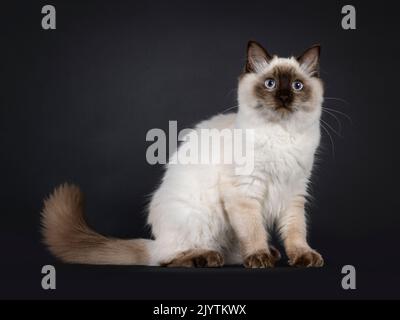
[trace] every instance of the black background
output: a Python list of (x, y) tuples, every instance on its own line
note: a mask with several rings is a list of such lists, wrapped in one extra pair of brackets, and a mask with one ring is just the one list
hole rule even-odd
[[(0, 298), (179, 298), (225, 299), (236, 298), (400, 298), (399, 222), (397, 157), (398, 106), (398, 13), (392, 1), (380, 1), (369, 4), (365, 1), (229, 1), (50, 1), (57, 9), (57, 30), (44, 31), (41, 27), (41, 7), (48, 2), (30, 1), (1, 4), (0, 125), (1, 160), (0, 243)], [(43, 198), (59, 183), (67, 181), (78, 183), (87, 195), (87, 222), (100, 233), (121, 237), (150, 237), (145, 224), (146, 196), (153, 191), (162, 174), (162, 166), (150, 166), (146, 161), (146, 132), (152, 128), (168, 129), (168, 120), (176, 120), (182, 129), (235, 105), (237, 80), (244, 63), (246, 42), (250, 39), (258, 40), (271, 52), (286, 56), (299, 53), (318, 41), (322, 46), (321, 68), (327, 96), (325, 106), (347, 114), (353, 121), (338, 113), (341, 128), (332, 116), (324, 114), (323, 119), (341, 135), (331, 132), (334, 149), (325, 131), (312, 183), (313, 200), (310, 209), (310, 241), (324, 256), (327, 267), (312, 270), (288, 268), (284, 259), (276, 269), (247, 270), (238, 266), (215, 270), (190, 270), (137, 267), (65, 265), (56, 261), (40, 243), (39, 218)], [(41, 290), (41, 266), (52, 263), (57, 268), (57, 289), (52, 291)], [(357, 291), (344, 291), (341, 287), (341, 267), (348, 263), (357, 268)], [(357, 9), (357, 30), (342, 30), (341, 25), (341, 7), (352, 3)]]

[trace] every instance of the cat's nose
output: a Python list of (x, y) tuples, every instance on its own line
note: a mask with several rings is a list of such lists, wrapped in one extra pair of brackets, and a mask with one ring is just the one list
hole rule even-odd
[(280, 95), (279, 98), (282, 102), (287, 102), (289, 100), (289, 96), (287, 95)]

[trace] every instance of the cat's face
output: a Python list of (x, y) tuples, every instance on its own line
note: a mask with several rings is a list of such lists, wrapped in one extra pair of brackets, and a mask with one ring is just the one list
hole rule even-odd
[(239, 81), (239, 103), (241, 107), (250, 109), (246, 112), (254, 114), (255, 117), (260, 117), (266, 120), (275, 122), (296, 119), (302, 121), (308, 119), (313, 119), (319, 117), (323, 96), (323, 87), (322, 82), (319, 77), (319, 60), (320, 46), (314, 46), (305, 51), (299, 58), (284, 58), (272, 57), (262, 46), (255, 42), (249, 42), (248, 46), (247, 59), (245, 70)]

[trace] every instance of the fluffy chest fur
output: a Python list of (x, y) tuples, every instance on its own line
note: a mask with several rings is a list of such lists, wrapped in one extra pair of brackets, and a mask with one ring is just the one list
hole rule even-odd
[(271, 126), (264, 128), (255, 130), (254, 172), (250, 175), (252, 184), (258, 185), (258, 190), (264, 190), (258, 194), (263, 198), (265, 217), (269, 216), (276, 217), (283, 212), (288, 205), (290, 200), (297, 195), (305, 195), (307, 192), (307, 185), (311, 172), (313, 164), (315, 152), (319, 142), (320, 137), (319, 126), (317, 125), (311, 127), (303, 132), (299, 132), (287, 130), (279, 126)]

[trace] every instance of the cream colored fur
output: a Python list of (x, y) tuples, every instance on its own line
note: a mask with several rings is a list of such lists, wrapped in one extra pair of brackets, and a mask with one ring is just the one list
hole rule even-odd
[[(65, 185), (60, 187), (46, 200), (43, 213), (44, 238), (51, 251), (64, 261), (75, 263), (107, 264), (136, 264), (159, 265), (169, 261), (183, 252), (195, 249), (216, 251), (222, 254), (226, 263), (243, 263), (246, 258), (257, 252), (271, 253), (268, 241), (270, 228), (275, 222), (278, 226), (291, 264), (303, 255), (312, 255), (316, 260), (313, 265), (322, 265), (322, 258), (307, 245), (304, 205), (316, 150), (320, 140), (320, 120), (323, 89), (319, 80), (309, 76), (294, 58), (286, 59), (276, 57), (255, 73), (245, 74), (239, 82), (238, 93), (239, 108), (237, 113), (217, 115), (198, 124), (196, 128), (215, 128), (220, 129), (249, 128), (255, 131), (254, 169), (251, 174), (235, 175), (234, 165), (195, 165), (169, 164), (160, 185), (153, 195), (149, 207), (148, 221), (156, 240), (127, 240), (109, 239), (99, 235), (86, 226), (83, 220), (81, 194), (76, 187)], [(253, 88), (257, 79), (270, 69), (280, 65), (291, 66), (304, 75), (312, 85), (311, 99), (306, 102), (308, 110), (300, 109), (288, 117), (277, 121), (273, 111), (266, 110), (260, 117)]]

